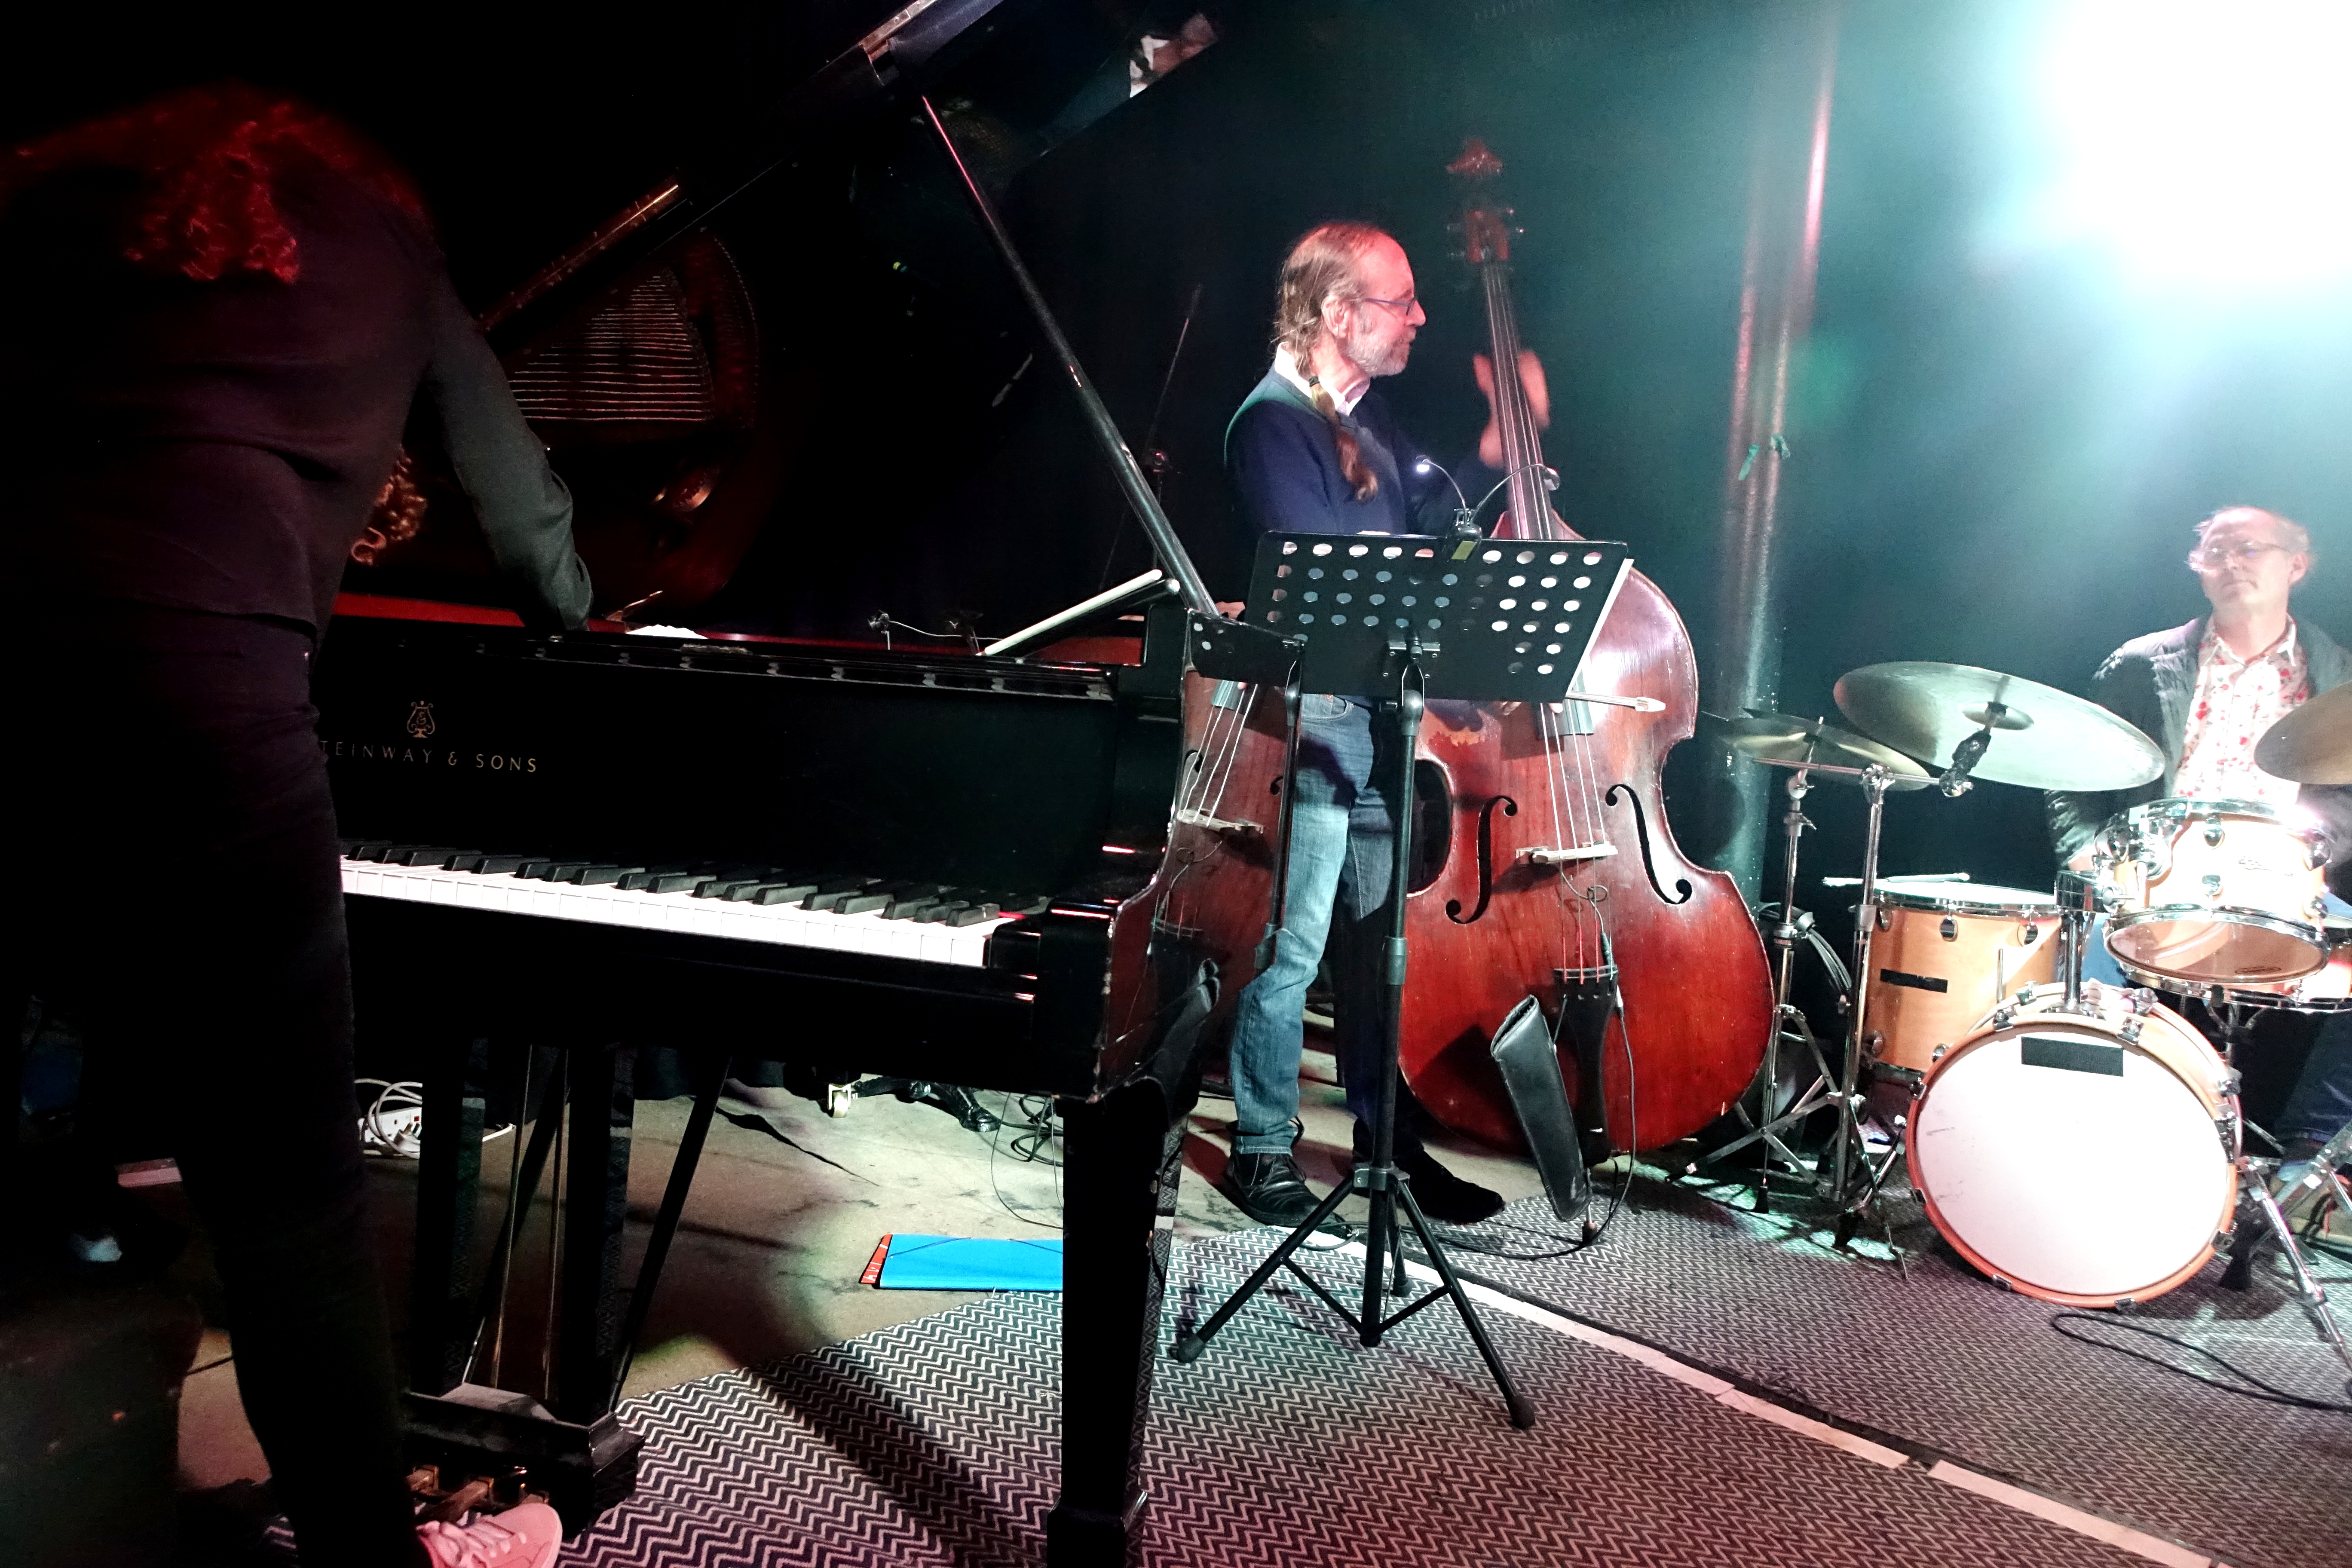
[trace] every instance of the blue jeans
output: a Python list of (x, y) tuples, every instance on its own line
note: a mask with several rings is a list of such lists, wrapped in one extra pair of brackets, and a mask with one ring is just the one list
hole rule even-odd
[[(1238, 999), (1228, 1056), (1236, 1111), (1234, 1153), (1287, 1152), (1296, 1140), (1304, 997), (1328, 945), (1338, 996), (1336, 1049), (1349, 1110), (1367, 1127), (1374, 1119), (1381, 1043), (1377, 992), (1394, 838), (1392, 806), (1376, 784), (1376, 767), (1395, 742), (1386, 732), (1375, 737), (1373, 712), (1360, 700), (1309, 694), (1302, 700), (1298, 763), (1293, 798), (1285, 919), (1271, 963), (1244, 987)], [(1399, 1146), (1411, 1147), (1407, 1118), (1400, 1109)]]

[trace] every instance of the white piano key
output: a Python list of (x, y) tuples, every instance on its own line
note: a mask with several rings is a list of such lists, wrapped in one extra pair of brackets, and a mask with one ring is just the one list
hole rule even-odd
[(955, 930), (936, 922), (887, 920), (878, 913), (846, 915), (804, 910), (796, 904), (760, 905), (694, 899), (690, 892), (661, 894), (606, 885), (586, 887), (427, 867), (400, 868), (348, 860), (341, 864), (341, 883), (346, 895), (450, 906), (585, 923), (599, 923), (833, 951), (860, 952), (965, 967), (985, 966), (989, 934), (1006, 921), (1003, 917)]

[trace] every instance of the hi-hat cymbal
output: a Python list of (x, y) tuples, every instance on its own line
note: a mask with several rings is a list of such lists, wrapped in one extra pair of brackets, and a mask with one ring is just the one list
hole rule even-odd
[[(1913, 759), (1845, 730), (1783, 714), (1750, 710), (1746, 717), (1733, 718), (1703, 712), (1710, 736), (1737, 752), (1763, 762), (1787, 766), (1808, 764), (1860, 770), (1874, 764), (1885, 766), (1894, 777), (1890, 789), (1916, 789), (1929, 782), (1927, 773)], [(1856, 782), (1853, 773), (1823, 773), (1817, 777), (1842, 782)]]
[(1874, 665), (1850, 671), (1837, 681), (1833, 694), (1843, 713), (1864, 733), (1940, 769), (1948, 766), (1955, 748), (1991, 722), (1990, 743), (1970, 776), (2044, 790), (2105, 791), (2134, 787), (2162, 775), (2163, 757), (2156, 744), (2131, 724), (2087, 700), (2000, 672), (1962, 665), (1914, 661)]
[(2341, 686), (2316, 695), (2273, 723), (2257, 741), (2253, 760), (2262, 770), (2277, 777), (2308, 784), (2352, 784), (2352, 686)]

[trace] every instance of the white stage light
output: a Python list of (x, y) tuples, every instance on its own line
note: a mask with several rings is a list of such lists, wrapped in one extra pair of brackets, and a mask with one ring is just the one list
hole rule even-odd
[(2110, 247), (2127, 276), (2138, 281), (2256, 292), (2352, 276), (2352, 3), (2337, 0), (2076, 0), (2055, 16), (2034, 65), (2035, 89), (2057, 158), (2032, 224), (2044, 241), (2096, 242)]

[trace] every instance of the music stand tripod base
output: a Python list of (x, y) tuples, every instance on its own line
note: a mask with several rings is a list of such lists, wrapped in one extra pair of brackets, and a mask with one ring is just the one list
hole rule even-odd
[[(1297, 682), (1309, 692), (1381, 693), (1383, 715), (1395, 725), (1381, 783), (1391, 802), (1410, 801), (1415, 749), (1427, 697), (1561, 703), (1631, 564), (1623, 544), (1584, 541), (1511, 541), (1378, 535), (1270, 534), (1263, 538), (1243, 625), (1259, 637), (1220, 637), (1196, 619), (1189, 642), (1198, 672), (1215, 679), (1261, 679), (1276, 662), (1266, 636), (1297, 643)], [(1408, 966), (1405, 900), (1413, 812), (1393, 813), (1385, 971), (1380, 994), (1382, 1049), (1370, 1160), (1291, 1231), (1243, 1286), (1196, 1329), (1179, 1333), (1171, 1354), (1188, 1364), (1276, 1273), (1286, 1268), (1346, 1322), (1366, 1347), (1440, 1299), (1450, 1300), (1498, 1389), (1516, 1428), (1532, 1427), (1536, 1415), (1516, 1386), (1394, 1158), (1402, 1004)], [(1360, 1309), (1351, 1311), (1293, 1260), (1297, 1249), (1324, 1225), (1351, 1191), (1370, 1200)], [(1392, 1312), (1383, 1311), (1385, 1295), (1406, 1296), (1399, 1208), (1439, 1277), (1440, 1285)]]

